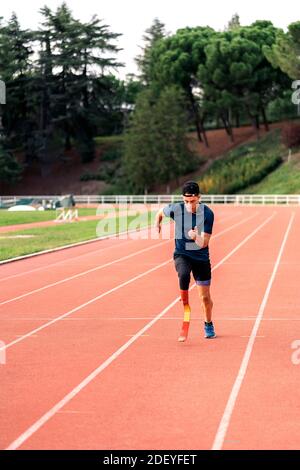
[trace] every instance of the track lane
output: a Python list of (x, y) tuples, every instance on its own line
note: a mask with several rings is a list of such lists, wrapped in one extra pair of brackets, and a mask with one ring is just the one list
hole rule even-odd
[(300, 219), (300, 210), (295, 208), (296, 215), (285, 245), (278, 271), (274, 280), (254, 345), (249, 365), (232, 415), (227, 433), (227, 441), (223, 447), (225, 449), (243, 449), (294, 450), (299, 449), (300, 443), (299, 425), (300, 421), (300, 391), (299, 386), (300, 368), (299, 361), (294, 364), (295, 359), (299, 358), (299, 342), (298, 347), (298, 355), (292, 345), (295, 340), (300, 340), (299, 315), (300, 294), (299, 285), (300, 266), (299, 241)]
[[(29, 295), (36, 290), (50, 287), (54, 283), (65, 282), (65, 278), (84, 275), (85, 270), (93, 270), (101, 269), (101, 265), (111, 262), (115, 262), (118, 258), (124, 257), (124, 247), (127, 255), (133, 254), (141, 249), (147, 248), (149, 239), (155, 244), (155, 233), (147, 228), (135, 233), (122, 235), (116, 239), (112, 238), (94, 243), (100, 244), (100, 248), (94, 247), (93, 251), (86, 244), (86, 252), (77, 255), (79, 247), (70, 248), (59, 253), (63, 259), (60, 261), (49, 262), (49, 256), (52, 255), (56, 259), (56, 253), (39, 256), (39, 260), (42, 266), (19, 272), (24, 264), (28, 265), (28, 259), (12, 263), (9, 267), (18, 268), (18, 271), (13, 274), (1, 276), (2, 287), (0, 302), (7, 302), (16, 297)], [(238, 210), (236, 214), (230, 214), (216, 221), (216, 230), (222, 230), (224, 222), (237, 218), (240, 212)], [(0, 267), (0, 273), (6, 273), (8, 264)], [(69, 257), (65, 259), (65, 252), (69, 252)], [(31, 258), (34, 264), (38, 258)], [(148, 239), (140, 239), (137, 237), (143, 237)]]
[[(125, 261), (118, 263), (117, 266), (107, 266), (99, 279), (92, 273), (84, 277), (84, 285), (81, 279), (73, 279), (68, 286), (60, 285), (51, 288), (51, 298), (48, 290), (39, 292), (32, 296), (24, 298), (14, 302), (0, 306), (0, 318), (3, 340), (8, 343), (14, 340), (15, 334), (19, 335), (26, 334), (32, 328), (38, 328), (43, 323), (43, 318), (53, 320), (97, 297), (126, 282), (128, 278), (138, 275), (164, 262), (169, 259), (171, 261), (173, 250), (173, 241), (166, 244), (165, 252), (157, 248), (152, 253), (152, 249), (133, 258), (135, 261), (132, 265)], [(234, 228), (231, 232), (227, 231), (230, 226), (224, 229), (224, 237), (222, 231), (216, 234), (216, 238), (220, 235), (223, 244), (229, 238), (228, 250), (237, 242), (242, 239), (243, 233), (247, 233), (247, 227), (255, 227), (261, 218), (256, 221), (252, 218), (247, 217), (247, 222)], [(14, 327), (14, 322), (16, 322), (18, 330), (16, 333)], [(148, 241), (148, 244), (157, 242)]]
[[(129, 243), (136, 242), (133, 239), (129, 240), (111, 237), (109, 238), (101, 239), (67, 249), (61, 249), (57, 251), (23, 259), (18, 261), (11, 262), (0, 265), (0, 280), (4, 280), (12, 279), (15, 275), (16, 278), (43, 270), (47, 270), (52, 267), (65, 263), (76, 264), (86, 263), (86, 260), (90, 257), (102, 255), (102, 251)], [(210, 206), (215, 211), (216, 219), (216, 229), (225, 222), (239, 218), (246, 209), (232, 208), (231, 206), (227, 207)]]
[[(141, 303), (137, 305), (134, 301), (136, 298), (136, 286), (132, 285), (130, 289), (127, 293), (127, 297), (126, 300), (129, 299), (134, 302), (133, 303), (132, 309), (134, 309), (135, 315), (138, 313), (139, 314), (140, 314), (139, 310), (143, 307), (143, 313), (144, 315), (148, 314), (149, 316), (149, 313), (145, 312), (145, 306), (144, 301), (145, 303), (145, 298), (141, 299)], [(169, 276), (172, 275), (172, 276), (174, 280), (174, 275), (173, 268), (171, 265), (170, 267), (166, 267), (167, 271), (167, 274), (163, 276), (160, 276), (160, 284), (163, 290), (163, 293), (162, 297), (165, 296), (166, 292), (168, 292), (168, 286), (170, 286)], [(61, 339), (62, 340), (58, 341), (58, 337), (56, 336), (58, 333), (57, 329), (53, 330), (53, 342), (51, 342), (49, 337), (48, 337), (48, 341), (50, 341), (50, 344), (56, 344), (56, 338), (59, 346), (63, 342), (63, 338), (66, 337), (66, 332), (63, 324), (62, 323), (59, 325), (59, 329), (62, 329)], [(71, 322), (68, 322), (68, 330), (67, 328), (68, 333), (67, 338), (69, 334), (71, 338), (78, 338), (78, 330), (76, 330), (77, 326), (78, 328), (78, 323), (75, 321)], [(149, 279), (147, 279), (143, 286), (138, 290), (141, 292), (149, 292), (153, 292), (152, 288), (153, 289), (155, 289), (157, 278), (155, 279), (151, 280), (149, 285)], [(91, 332), (90, 328), (92, 328), (92, 331), (96, 331), (94, 329), (94, 325), (89, 325), (91, 326), (86, 326), (87, 329), (86, 334), (89, 339), (91, 336)], [(174, 322), (173, 321), (174, 334), (175, 338), (176, 338), (178, 326), (177, 322)], [(150, 355), (151, 349), (150, 351), (146, 351), (146, 355), (144, 352), (142, 357), (141, 355), (141, 360), (146, 357), (147, 360), (149, 353)], [(85, 339), (85, 341), (83, 349), (79, 347), (79, 350), (85, 350), (86, 347), (89, 343), (88, 339)], [(124, 305), (125, 306), (124, 300), (122, 300), (122, 296), (118, 299), (118, 304), (123, 306)], [(177, 348), (178, 346), (175, 339), (175, 341), (174, 342), (174, 337), (172, 337), (172, 345)], [(247, 252), (246, 246), (252, 242), (250, 240), (245, 246), (243, 250), (243, 254), (245, 249), (248, 254), (248, 258), (249, 256), (249, 249)], [(139, 345), (142, 341), (147, 341), (148, 337), (144, 337), (146, 338), (142, 338), (138, 341)], [(264, 236), (269, 236), (270, 232), (271, 234), (272, 232), (269, 227), (267, 231), (267, 235), (265, 234)], [(233, 242), (235, 238), (233, 234), (229, 234), (231, 235), (230, 239), (232, 243)], [(66, 348), (63, 349), (63, 351), (70, 351), (69, 344), (68, 344)], [(175, 308), (177, 308), (177, 315), (180, 315), (180, 311), (178, 312), (178, 308), (180, 310), (180, 306), (179, 305)], [(92, 351), (91, 358), (95, 358), (95, 351)], [(73, 328), (75, 328), (75, 332), (77, 335), (76, 334), (72, 335), (71, 330), (73, 331)], [(64, 361), (63, 360), (64, 364), (69, 364), (70, 357), (69, 360)], [(84, 316), (85, 322), (86, 322), (89, 317), (90, 316)], [(127, 308), (127, 312), (124, 311), (123, 314), (129, 315), (128, 314), (128, 308), (126, 307)], [(120, 312), (119, 311), (114, 313), (118, 315), (120, 318)], [(55, 351), (58, 355), (61, 354), (61, 350), (59, 351)], [(274, 230), (275, 223), (273, 225), (271, 224), (272, 228), (273, 232)], [(163, 350), (163, 354), (167, 354), (164, 348)], [(154, 284), (151, 288), (151, 283), (153, 280)], [(175, 287), (177, 293), (177, 287), (174, 283), (174, 289)], [(131, 329), (128, 334), (133, 334)], [(226, 243), (222, 243), (222, 249), (225, 244)], [(132, 316), (132, 310), (130, 310), (129, 312)], [(198, 334), (197, 336), (197, 347), (198, 345)], [(50, 329), (47, 334), (47, 337), (50, 333)], [(207, 346), (207, 341), (206, 343), (206, 347), (212, 347), (208, 345)], [(158, 328), (158, 325), (156, 325), (156, 326), (152, 328)], [(93, 314), (91, 311), (90, 315), (94, 315), (94, 311)], [(89, 361), (88, 366), (92, 365)], [(106, 338), (105, 333), (104, 331), (104, 338)], [(171, 347), (172, 352), (173, 348), (169, 345), (167, 346)], [(152, 303), (149, 307), (153, 307)], [(212, 341), (211, 345), (213, 346), (214, 344)], [(151, 300), (153, 304), (153, 297)], [(138, 311), (136, 313), (136, 309), (137, 307)], [(48, 382), (49, 381), (49, 377), (47, 377)], [(263, 245), (261, 249), (264, 249)], [(139, 319), (135, 321), (139, 322)], [(244, 325), (246, 325), (246, 322), (244, 322)], [(159, 341), (161, 341), (161, 338), (159, 338)], [(164, 300), (162, 299), (156, 299), (159, 300)], [(227, 235), (226, 239), (228, 237), (228, 233)], [(153, 314), (153, 309), (152, 311), (152, 316)], [(136, 330), (136, 324), (135, 326), (134, 330), (135, 328)], [(68, 375), (63, 375), (68, 377)], [(267, 226), (264, 228), (267, 229)], [(176, 334), (175, 331), (175, 327), (176, 329)], [(46, 346), (46, 350), (47, 352), (47, 348)], [(106, 442), (110, 442), (109, 440)], [(143, 283), (145, 280), (144, 278)], [(258, 238), (261, 239), (261, 237)], [(174, 295), (173, 292), (172, 295)], [(39, 348), (36, 349), (39, 350)], [(50, 370), (52, 370), (51, 367)], [(59, 373), (58, 376), (60, 376)], [(73, 414), (76, 415), (76, 413)], [(111, 447), (110, 444), (109, 447)], [(80, 321), (79, 319), (78, 322)], [(162, 323), (161, 321), (160, 324)], [(81, 327), (82, 329), (82, 324)], [(109, 330), (104, 330), (107, 331)], [(23, 353), (24, 355), (24, 350)]]

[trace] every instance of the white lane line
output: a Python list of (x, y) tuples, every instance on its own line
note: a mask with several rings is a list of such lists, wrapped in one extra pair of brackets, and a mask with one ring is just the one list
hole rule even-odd
[[(0, 261), (0, 266), (3, 265), (9, 264), (13, 262), (34, 258), (38, 256), (46, 254), (50, 254), (64, 250), (72, 248), (80, 247), (85, 245), (89, 245), (93, 243), (96, 243), (100, 241), (112, 238), (114, 239), (118, 236), (135, 232), (137, 232), (137, 229), (127, 231), (118, 233), (112, 233), (108, 235), (103, 236), (92, 239), (86, 240), (79, 242), (61, 246), (25, 255), (20, 256), (13, 258), (7, 259)], [(150, 227), (151, 226), (146, 226), (146, 229)], [(143, 227), (139, 232), (144, 230)]]
[[(67, 262), (72, 261), (79, 258), (90, 256), (108, 249), (113, 249), (113, 248), (126, 245), (135, 241), (137, 241), (133, 239), (127, 241), (123, 239), (123, 242), (109, 246), (101, 248), (78, 255), (70, 257), (66, 259), (49, 264), (34, 268), (24, 272), (18, 273), (2, 278), (0, 278), (0, 282), (9, 280), (13, 278), (19, 277), (25, 275), (42, 270), (49, 269), (49, 267), (58, 266), (56, 265), (64, 264)], [(219, 219), (218, 218), (218, 222), (224, 222), (236, 217), (243, 213), (240, 211), (228, 216), (226, 216)], [(116, 238), (112, 235), (105, 237), (99, 237), (99, 239), (93, 241), (115, 240)], [(139, 232), (144, 231), (151, 229), (149, 225), (148, 227), (144, 228)], [(59, 247), (59, 251), (64, 249), (63, 247)], [(128, 234), (132, 233), (132, 231), (127, 231)], [(73, 247), (75, 248), (78, 246), (76, 245)], [(27, 256), (30, 257), (30, 255)]]
[[(179, 301), (180, 297), (178, 297), (173, 301), (162, 311), (141, 329), (130, 339), (117, 350), (112, 355), (90, 374), (78, 385), (31, 426), (8, 446), (6, 450), (14, 450), (18, 448), (36, 432), (57, 413), (77, 395), (91, 382), (105, 369), (137, 340), (142, 335), (148, 330), (167, 312)], [(261, 224), (240, 243), (211, 270), (217, 269), (223, 262), (231, 256), (250, 239), (274, 217), (275, 213), (274, 213)]]
[(58, 411), (58, 414), (94, 414), (93, 412), (83, 411), (68, 410), (64, 410), (62, 411)]
[[(108, 249), (112, 249), (116, 247), (123, 246), (135, 241), (137, 240), (133, 239), (126, 241), (126, 239), (122, 239), (121, 238), (122, 242), (105, 247), (101, 248), (74, 256), (68, 257), (60, 261), (38, 267), (24, 272), (18, 273), (2, 278), (0, 278), (0, 282), (5, 281), (11, 279), (15, 277), (23, 276), (36, 271), (48, 269), (50, 267), (56, 266), (80, 258), (90, 256)], [(148, 231), (152, 228), (150, 225), (138, 230), (130, 230), (125, 232), (121, 232), (117, 234), (111, 234), (107, 236), (99, 237), (95, 239), (81, 242), (78, 244), (68, 245), (65, 247), (59, 247), (56, 249), (50, 250), (46, 250), (46, 253), (43, 252), (30, 254), (20, 258), (21, 261), (24, 258), (31, 258), (38, 255), (43, 254), (50, 254), (55, 251), (62, 251), (66, 248), (77, 248), (82, 246), (91, 244), (93, 242), (97, 245), (96, 241), (101, 242), (107, 240), (113, 241), (118, 240), (117, 236), (128, 235), (135, 233), (140, 233)], [(7, 265), (12, 260), (7, 260), (2, 263), (6, 264), (6, 261), (8, 261)], [(1, 261), (0, 266), (1, 268)]]
[(0, 322), (3, 321), (40, 321), (51, 320), (54, 318), (52, 317), (36, 317), (32, 318), (28, 317), (22, 317), (14, 318), (9, 316), (7, 317), (2, 316), (1, 318), (0, 316)]
[(177, 298), (150, 322), (146, 325), (114, 353), (78, 385), (60, 401), (31, 426), (27, 430), (8, 446), (6, 450), (14, 450), (19, 447), (58, 412), (92, 381), (120, 355), (145, 332), (162, 316), (178, 302), (178, 298)]
[(72, 276), (68, 277), (34, 290), (25, 293), (16, 297), (0, 302), (0, 306), (19, 300), (33, 294), (43, 291), (47, 289), (61, 284), (80, 277), (93, 272), (97, 271), (114, 264), (131, 258), (140, 254), (161, 246), (171, 241), (171, 239), (160, 243), (156, 244), (138, 251), (136, 251), (130, 254), (96, 267), (79, 273)]
[[(9, 280), (14, 278), (19, 277), (36, 272), (42, 270), (47, 270), (51, 267), (57, 266), (63, 264), (65, 265), (66, 263), (74, 260), (79, 258), (86, 257), (90, 255), (94, 255), (100, 252), (102, 253), (104, 251), (108, 249), (111, 249), (129, 244), (129, 243), (135, 241), (133, 240), (128, 240), (130, 241), (123, 240), (124, 243), (120, 243), (113, 245), (108, 246), (92, 251), (75, 256), (69, 257), (63, 260), (48, 264), (35, 268), (29, 270), (24, 272), (18, 273), (2, 278), (0, 278), (0, 282)], [(100, 240), (98, 241), (102, 241), (104, 240)]]
[[(15, 335), (15, 337), (19, 338), (23, 338), (23, 335)], [(37, 337), (37, 335), (31, 335), (31, 337)]]
[[(19, 339), (0, 347), (0, 351), (6, 349), (31, 336), (37, 332), (42, 330), (47, 327), (67, 317), (73, 313), (91, 304), (105, 296), (125, 286), (165, 265), (169, 263), (173, 259), (169, 259), (169, 260), (156, 266), (137, 276), (113, 288), (90, 300), (80, 305), (60, 316), (59, 316), (24, 335), (23, 338), (19, 338)], [(265, 225), (275, 216), (275, 212), (261, 224), (252, 232), (224, 258), (216, 265), (212, 269), (213, 272), (216, 269), (222, 264), (231, 256), (252, 237)], [(190, 289), (191, 290), (196, 286), (195, 282)]]
[[(64, 318), (62, 321), (116, 321), (145, 320), (151, 320), (153, 317), (106, 317), (108, 318), (90, 317), (86, 317)], [(46, 318), (48, 317), (36, 318), (16, 318), (6, 317), (8, 318), (1, 317), (0, 321), (31, 321), (52, 320), (54, 317)], [(237, 317), (218, 317), (218, 322), (223, 321), (252, 321), (257, 317), (245, 317), (241, 318)], [(300, 321), (300, 318), (293, 318), (289, 317), (281, 318), (275, 318), (271, 317), (269, 318), (262, 318), (262, 321)], [(177, 321), (182, 319), (182, 316), (178, 317), (165, 317), (161, 320), (175, 320)], [(201, 318), (192, 318), (190, 322), (201, 321)]]
[[(152, 317), (110, 317), (103, 320), (112, 321), (118, 321), (127, 320), (125, 321), (134, 320), (148, 320), (152, 318)], [(218, 316), (218, 321), (224, 321), (222, 320), (229, 321), (252, 321), (257, 317), (253, 317), (237, 318), (239, 317), (231, 318), (219, 318)], [(182, 316), (178, 317), (165, 317), (161, 319), (164, 320), (174, 320), (179, 321), (177, 320), (182, 320)], [(190, 322), (201, 321), (201, 318), (191, 318)], [(84, 318), (81, 319), (84, 320)]]
[[(40, 288), (27, 292), (16, 297), (0, 302), (0, 306), (19, 300), (33, 294), (43, 291), (47, 289), (61, 284), (80, 277), (90, 273), (104, 268), (114, 264), (125, 260), (135, 256), (139, 254), (161, 246), (173, 240), (172, 238), (160, 243), (156, 244), (141, 250), (135, 252), (107, 263), (90, 269), (66, 278), (44, 286)], [(214, 236), (211, 238), (214, 239), (233, 229), (241, 224), (246, 222), (257, 215), (259, 213), (255, 213), (255, 214), (245, 219), (218, 233)]]
[(5, 346), (0, 347), (0, 351), (7, 349), (27, 338), (32, 336), (36, 333), (61, 320), (75, 312), (93, 303), (111, 293), (137, 280), (158, 269), (166, 265), (172, 261), (172, 258), (154, 267), (124, 282), (92, 299), (80, 305), (60, 316), (59, 316), (35, 329), (24, 335), (20, 338), (9, 343)]
[(226, 229), (218, 233), (214, 236), (211, 237), (211, 239), (214, 239), (221, 235), (244, 223), (255, 217), (259, 214), (259, 212), (255, 212), (254, 214), (241, 221)]
[(290, 220), (283, 239), (273, 270), (267, 287), (254, 325), (244, 354), (240, 368), (233, 386), (220, 423), (213, 443), (212, 450), (221, 450), (222, 448), (236, 401), (245, 376), (256, 337), (269, 296), (280, 262), (281, 257), (295, 216), (294, 211), (291, 216)]
[[(135, 336), (135, 334), (132, 334), (130, 335), (126, 335), (124, 336), (131, 337)], [(151, 335), (140, 335), (140, 337), (148, 337)]]

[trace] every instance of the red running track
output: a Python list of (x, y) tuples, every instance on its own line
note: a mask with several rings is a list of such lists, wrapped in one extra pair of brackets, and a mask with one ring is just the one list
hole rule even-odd
[(298, 248), (300, 213), (297, 207), (247, 207), (215, 206), (215, 229), (210, 248), (213, 271), (212, 291), (217, 338), (209, 341), (203, 338), (202, 316), (196, 290), (191, 289), (192, 322), (188, 342), (177, 343), (182, 317), (182, 307), (178, 299), (177, 277), (172, 262), (173, 240), (138, 239), (134, 240), (105, 240), (4, 265), (0, 269), (1, 290), (0, 307), (1, 340), (6, 344), (6, 364), (0, 364), (1, 394), (0, 446), (4, 449), (298, 449), (300, 444), (299, 417), (300, 334), (298, 329), (300, 252)]

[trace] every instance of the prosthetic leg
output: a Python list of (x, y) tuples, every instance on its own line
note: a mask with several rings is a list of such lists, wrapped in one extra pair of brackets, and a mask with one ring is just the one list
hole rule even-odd
[(184, 308), (184, 317), (181, 330), (180, 335), (178, 339), (179, 342), (185, 342), (188, 336), (188, 332), (190, 323), (190, 319), (191, 311), (188, 301), (188, 290), (180, 290), (181, 298)]

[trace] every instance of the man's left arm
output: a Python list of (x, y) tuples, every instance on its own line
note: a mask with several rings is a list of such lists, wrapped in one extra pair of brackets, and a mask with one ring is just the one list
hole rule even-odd
[[(195, 241), (196, 244), (201, 248), (205, 248), (209, 245), (209, 241), (211, 237), (213, 229), (214, 219), (214, 215), (212, 211), (211, 211), (207, 213), (209, 214), (205, 214), (204, 221), (203, 225), (200, 225), (199, 229), (195, 226), (194, 229), (190, 230), (188, 234), (189, 234), (190, 238)], [(201, 230), (199, 234), (199, 230), (200, 229)]]
[(201, 249), (206, 247), (209, 245), (209, 241), (211, 237), (211, 233), (201, 232), (199, 235), (197, 225), (196, 227), (188, 232), (189, 237), (193, 240), (195, 241), (195, 242)]

